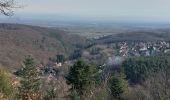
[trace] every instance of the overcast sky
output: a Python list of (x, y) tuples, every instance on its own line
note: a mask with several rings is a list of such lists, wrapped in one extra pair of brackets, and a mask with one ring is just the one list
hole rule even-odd
[(65, 16), (74, 16), (79, 17), (77, 16), (84, 17), (94, 17), (115, 18), (134, 19), (155, 20), (166, 20), (170, 21), (170, 0), (18, 0), (21, 5), (22, 3), (25, 7), (17, 11), (17, 13), (36, 14), (36, 15), (43, 14), (51, 15), (56, 16), (60, 16), (58, 15)]

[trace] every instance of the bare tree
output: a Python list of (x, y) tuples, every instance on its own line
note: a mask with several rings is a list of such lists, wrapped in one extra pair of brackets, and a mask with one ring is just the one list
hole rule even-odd
[(166, 68), (159, 71), (160, 72), (155, 73), (148, 78), (148, 80), (146, 80), (145, 87), (146, 85), (146, 90), (147, 88), (153, 98), (155, 99), (153, 100), (170, 100), (170, 68)]
[(160, 71), (154, 73), (150, 73), (149, 77), (146, 80), (142, 85), (138, 85), (132, 88), (131, 87), (131, 92), (129, 100), (170, 100), (170, 67), (168, 68), (163, 68), (159, 70)]
[(0, 13), (1, 13), (7, 16), (12, 16), (14, 13), (14, 9), (19, 7), (16, 6), (16, 2), (13, 0), (0, 0)]

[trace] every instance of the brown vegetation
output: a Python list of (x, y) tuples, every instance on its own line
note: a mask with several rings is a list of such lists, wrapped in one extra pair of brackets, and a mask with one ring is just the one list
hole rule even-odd
[(66, 55), (70, 53), (74, 48), (75, 45), (82, 42), (83, 38), (80, 37), (76, 35), (70, 35), (63, 31), (56, 29), (52, 29), (37, 27), (29, 26), (25, 25), (11, 24), (0, 24), (0, 64), (7, 67), (12, 69), (17, 68), (19, 67), (22, 60), (26, 55), (32, 55), (39, 61), (43, 63), (47, 63), (50, 56), (51, 57), (52, 57), (58, 54), (62, 54)]

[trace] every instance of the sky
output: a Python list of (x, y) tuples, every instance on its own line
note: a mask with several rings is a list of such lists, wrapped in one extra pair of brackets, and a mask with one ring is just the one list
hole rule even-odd
[(170, 21), (170, 0), (17, 0), (19, 4), (23, 5), (23, 8), (19, 9), (17, 9), (16, 14), (16, 16), (25, 17), (29, 15), (29, 16), (37, 18), (44, 18), (41, 16), (45, 15), (47, 18), (64, 17), (69, 18), (73, 17), (78, 18), (78, 17), (83, 18), (90, 18), (109, 19), (136, 20), (141, 20), (148, 21), (146, 20), (156, 21), (160, 20), (161, 21)]

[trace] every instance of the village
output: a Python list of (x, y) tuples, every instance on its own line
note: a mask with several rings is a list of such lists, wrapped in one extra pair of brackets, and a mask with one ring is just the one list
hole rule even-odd
[[(108, 55), (104, 55), (106, 56), (106, 60), (103, 60), (106, 62), (97, 63), (99, 73), (103, 72), (102, 71), (101, 69), (102, 69), (108, 65), (114, 65), (119, 63), (123, 61), (123, 59), (127, 57), (131, 57), (136, 56), (134, 57), (143, 56), (150, 56), (163, 54), (169, 52), (170, 52), (170, 43), (168, 42), (163, 41), (160, 41), (156, 42), (120, 42), (112, 43), (109, 48), (112, 47), (112, 49), (108, 52), (105, 54), (109, 53), (108, 54), (112, 52), (111, 51), (113, 52), (113, 50), (117, 49), (118, 52), (113, 54)], [(53, 59), (49, 59), (51, 60), (51, 63), (41, 68), (42, 75), (46, 75), (50, 77), (55, 77), (59, 75), (63, 76), (65, 72), (66, 74), (65, 70), (69, 70), (68, 69), (74, 62), (74, 60), (65, 60), (64, 56), (62, 55), (56, 55)], [(89, 52), (88, 57), (95, 57), (96, 56), (97, 58), (87, 58), (90, 59), (97, 59), (95, 60), (104, 59), (100, 57), (99, 58), (97, 56), (102, 54), (107, 48), (108, 50), (108, 48), (100, 46), (100, 48), (101, 51), (97, 52), (94, 55), (93, 52), (91, 56)], [(84, 54), (81, 56), (85, 58)], [(98, 49), (94, 49), (97, 50), (99, 50)], [(99, 48), (99, 47), (95, 47), (98, 48)], [(60, 72), (59, 70), (60, 68)], [(87, 54), (87, 51), (86, 52)]]
[(119, 55), (121, 56), (125, 56), (123, 57), (128, 56), (149, 56), (156, 55), (164, 53), (170, 52), (170, 43), (165, 41), (159, 41), (157, 42), (129, 42), (131, 43), (125, 42), (121, 42), (117, 43), (117, 45), (119, 49)]

